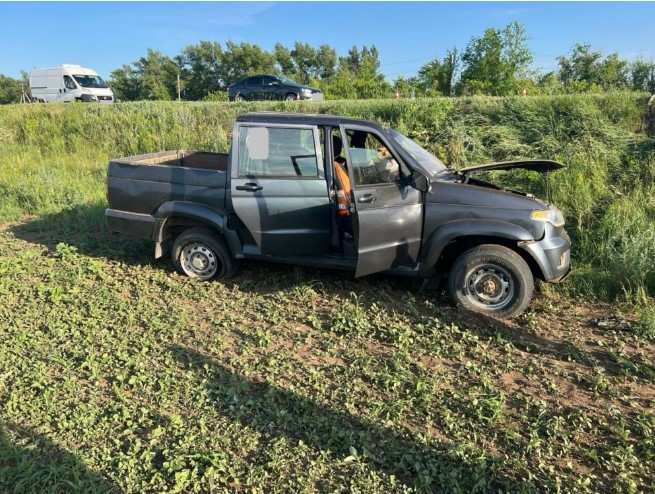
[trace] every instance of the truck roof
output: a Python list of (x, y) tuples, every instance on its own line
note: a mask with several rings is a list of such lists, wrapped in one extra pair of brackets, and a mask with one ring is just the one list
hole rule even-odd
[(341, 124), (364, 125), (382, 130), (379, 125), (371, 121), (354, 119), (348, 117), (326, 114), (320, 114), (287, 112), (262, 111), (260, 112), (249, 112), (238, 116), (237, 121), (242, 122), (271, 123), (307, 125), (316, 125), (337, 126)]
[(68, 71), (73, 72), (77, 74), (84, 75), (97, 75), (96, 71), (92, 69), (84, 67), (80, 65), (74, 64), (61, 64), (56, 66), (50, 67), (40, 68), (36, 68), (31, 71), (31, 74), (40, 75), (50, 72), (60, 73), (62, 71)]

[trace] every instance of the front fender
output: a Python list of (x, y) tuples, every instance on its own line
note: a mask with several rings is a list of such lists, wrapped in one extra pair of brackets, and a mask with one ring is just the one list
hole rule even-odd
[(530, 232), (518, 225), (504, 221), (472, 219), (464, 219), (448, 222), (438, 227), (429, 237), (424, 246), (424, 254), (422, 260), (423, 272), (428, 271), (433, 269), (447, 245), (458, 238), (476, 236), (495, 237), (513, 241), (529, 241), (534, 239)]
[(164, 239), (164, 233), (167, 220), (172, 217), (179, 217), (186, 218), (203, 223), (210, 227), (215, 228), (219, 233), (223, 234), (225, 230), (225, 215), (207, 206), (191, 202), (181, 201), (167, 201), (160, 205), (153, 215), (157, 221), (157, 227), (153, 233), (153, 240), (161, 243)]

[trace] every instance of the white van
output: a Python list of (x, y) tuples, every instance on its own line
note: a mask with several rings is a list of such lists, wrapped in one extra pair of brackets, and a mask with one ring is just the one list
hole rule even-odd
[(113, 103), (115, 98), (112, 91), (99, 75), (94, 70), (75, 65), (66, 64), (50, 68), (36, 69), (31, 72), (29, 80), (32, 98), (41, 102), (70, 102), (75, 101), (109, 103)]

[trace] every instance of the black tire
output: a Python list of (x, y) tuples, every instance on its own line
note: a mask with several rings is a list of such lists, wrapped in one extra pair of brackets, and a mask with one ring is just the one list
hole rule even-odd
[(212, 279), (226, 279), (234, 276), (238, 270), (238, 264), (229, 251), (222, 238), (207, 228), (195, 227), (184, 231), (175, 239), (172, 249), (172, 259), (178, 271), (186, 276), (204, 281)]
[(233, 101), (238, 102), (244, 102), (246, 101), (244, 97), (239, 93), (238, 92), (235, 96)]
[(298, 95), (294, 93), (289, 93), (285, 96), (285, 100), (288, 101), (295, 101), (298, 99)]
[(455, 304), (467, 310), (503, 319), (513, 318), (521, 314), (529, 306), (534, 290), (534, 278), (526, 261), (518, 254), (507, 247), (491, 244), (485, 244), (473, 248), (465, 252), (456, 259), (451, 269), (448, 279), (448, 290), (451, 298)]

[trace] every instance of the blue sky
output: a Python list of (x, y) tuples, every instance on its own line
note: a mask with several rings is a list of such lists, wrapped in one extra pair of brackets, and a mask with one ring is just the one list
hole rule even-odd
[(251, 42), (270, 50), (277, 41), (290, 46), (297, 40), (316, 45), (327, 43), (343, 54), (353, 45), (376, 44), (381, 54), (383, 72), (390, 78), (414, 74), (421, 65), (453, 46), (463, 48), (472, 36), (479, 36), (486, 27), (501, 27), (514, 20), (525, 24), (529, 35), (529, 44), (535, 55), (535, 67), (547, 70), (555, 67), (557, 56), (568, 52), (575, 42), (584, 42), (605, 53), (616, 52), (630, 59), (639, 57), (655, 59), (655, 3), (316, 3), (69, 3), (0, 3), (0, 73), (17, 77), (20, 71), (62, 63), (76, 63), (96, 69), (101, 75), (108, 76), (112, 70), (143, 55), (149, 47), (173, 56), (183, 47), (200, 40)]

